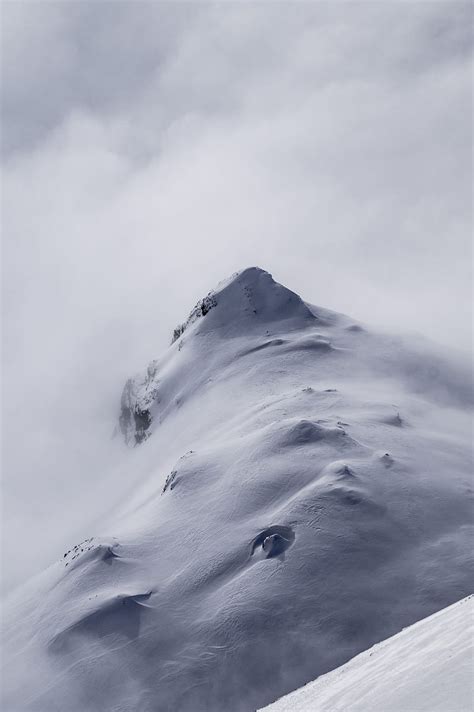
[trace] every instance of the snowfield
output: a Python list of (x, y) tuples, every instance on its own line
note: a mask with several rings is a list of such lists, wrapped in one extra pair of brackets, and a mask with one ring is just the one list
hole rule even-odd
[(474, 600), (471, 596), (414, 625), (395, 636), (359, 655), (348, 663), (265, 708), (265, 712), (382, 712), (469, 712), (474, 709)]
[(4, 612), (2, 710), (11, 712), (247, 712), (263, 706), (344, 663), (381, 640), (467, 596), (473, 589), (472, 546), (473, 539), (471, 421), (473, 397), (470, 371), (453, 358), (441, 357), (426, 343), (375, 333), (345, 316), (309, 305), (257, 267), (236, 274), (198, 303), (187, 320), (177, 326), (167, 352), (126, 383), (120, 404), (115, 445), (124, 452), (110, 497), (104, 497), (102, 525), (82, 542), (65, 542), (64, 557), (10, 596)]

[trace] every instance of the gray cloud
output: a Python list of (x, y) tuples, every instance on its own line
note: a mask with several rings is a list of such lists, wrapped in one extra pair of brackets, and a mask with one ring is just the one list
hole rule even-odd
[(224, 276), (248, 264), (260, 264), (308, 300), (394, 330), (418, 330), (445, 344), (467, 349), (471, 339), (471, 161), (472, 129), (471, 58), (471, 5), (458, 3), (174, 3), (24, 3), (3, 4), (3, 158), (4, 450), (5, 577), (7, 588), (47, 564), (76, 533), (88, 535), (101, 506), (97, 490), (112, 477), (117, 453), (108, 441), (123, 380), (164, 348), (175, 323), (182, 320), (196, 300)]

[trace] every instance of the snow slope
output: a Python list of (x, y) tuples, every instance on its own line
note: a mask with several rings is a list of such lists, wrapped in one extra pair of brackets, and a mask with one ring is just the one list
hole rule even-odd
[(343, 666), (266, 707), (264, 712), (385, 712), (471, 712), (474, 708), (474, 598), (470, 596), (404, 630), (400, 633), (362, 653)]
[(198, 303), (185, 323), (178, 326), (167, 352), (126, 384), (120, 407), (117, 448), (123, 448), (123, 462), (108, 500), (104, 498), (102, 527), (80, 544), (65, 546), (64, 557), (10, 596), (5, 613), (3, 688), (3, 710), (10, 712), (157, 712), (244, 712), (261, 707), (340, 665), (377, 642), (472, 592), (472, 541), (471, 416), (473, 397), (469, 371), (430, 352), (427, 346), (375, 333), (344, 316), (309, 305), (259, 268), (250, 268), (231, 277)]

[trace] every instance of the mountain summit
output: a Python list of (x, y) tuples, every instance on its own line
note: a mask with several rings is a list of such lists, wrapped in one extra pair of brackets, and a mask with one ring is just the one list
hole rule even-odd
[(291, 324), (291, 328), (301, 328), (308, 322), (316, 318), (298, 295), (280, 284), (274, 281), (270, 273), (258, 267), (251, 267), (234, 274), (228, 279), (220, 283), (218, 287), (197, 303), (186, 321), (175, 329), (174, 341), (192, 324), (202, 316), (210, 315), (206, 322), (199, 322), (199, 331), (208, 331), (219, 328), (228, 336), (260, 328), (274, 322), (285, 322)]
[[(310, 325), (315, 325), (318, 318), (297, 294), (274, 281), (270, 273), (258, 267), (250, 267), (234, 274), (229, 278), (223, 281), (196, 304), (185, 321), (174, 329), (172, 340), (180, 351), (191, 336), (195, 339), (201, 337), (207, 337), (207, 349), (206, 362), (210, 357), (210, 346), (212, 342), (214, 352), (223, 350), (221, 345), (215, 346), (215, 340), (243, 338), (248, 339), (259, 334), (264, 338), (276, 333), (305, 329)], [(127, 381), (121, 398), (120, 429), (128, 445), (139, 444), (148, 437), (153, 416), (152, 409), (159, 402), (163, 405), (159, 374), (161, 361), (154, 361), (147, 368), (145, 373)], [(195, 385), (200, 378), (199, 374), (194, 374)], [(262, 346), (276, 344), (267, 340)]]
[(236, 274), (198, 302), (164, 354), (127, 381), (121, 399), (119, 425), (129, 449), (117, 438), (112, 442), (124, 458), (111, 492), (104, 491), (102, 524), (80, 543), (67, 546), (61, 559), (11, 597), (6, 610), (3, 709), (21, 711), (116, 712), (171, 710), (182, 712), (250, 712), (326, 672), (381, 640), (467, 595), (472, 588), (471, 564), (472, 506), (468, 374), (424, 350), (366, 329), (349, 318), (309, 305), (257, 267)]

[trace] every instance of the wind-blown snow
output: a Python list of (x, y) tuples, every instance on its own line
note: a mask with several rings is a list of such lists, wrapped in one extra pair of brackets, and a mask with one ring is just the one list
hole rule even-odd
[[(66, 545), (64, 557), (10, 597), (5, 616), (4, 710), (54, 712), (149, 712), (168, 709), (178, 712), (247, 712), (270, 702), (339, 665), (386, 637), (467, 595), (472, 589), (472, 499), (470, 425), (472, 394), (469, 372), (430, 354), (429, 349), (371, 332), (347, 317), (308, 304), (256, 267), (236, 274), (211, 293), (212, 308), (194, 311), (165, 354), (128, 383), (121, 405), (117, 447), (123, 447), (123, 461), (109, 502), (103, 501), (103, 526), (80, 544)], [(121, 492), (122, 506), (112, 508)]]
[(362, 653), (341, 667), (266, 707), (265, 712), (378, 712), (468, 712), (474, 708), (474, 600), (471, 596), (411, 626), (400, 633)]

